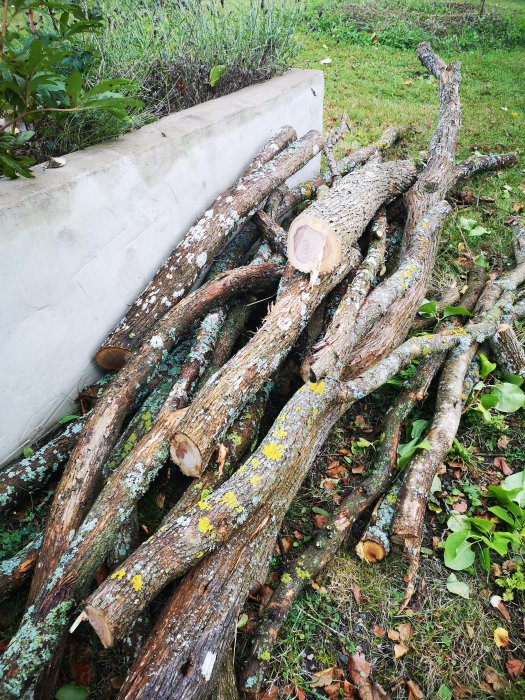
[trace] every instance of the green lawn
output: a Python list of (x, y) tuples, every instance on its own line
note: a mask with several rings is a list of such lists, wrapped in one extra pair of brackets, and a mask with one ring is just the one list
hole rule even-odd
[[(351, 546), (334, 563), (320, 582), (326, 587), (326, 595), (309, 588), (296, 603), (270, 664), (269, 679), (289, 692), (278, 697), (327, 698), (321, 687), (310, 687), (313, 672), (334, 664), (343, 669), (345, 655), (361, 647), (373, 665), (373, 677), (391, 692), (392, 698), (409, 698), (404, 681), (415, 680), (427, 698), (522, 698), (525, 692), (524, 685), (509, 686), (505, 664), (511, 655), (520, 657), (521, 616), (518, 603), (508, 605), (514, 620), (508, 624), (489, 604), (484, 589), (495, 592), (494, 584), (479, 571), (458, 575), (471, 586), (471, 600), (451, 596), (444, 584), (449, 572), (443, 565), (441, 552), (423, 554), (420, 572), (426, 583), (426, 596), (420, 609), (400, 616), (396, 612), (403, 593), (404, 562), (396, 553), (376, 568), (358, 561)], [(414, 47), (400, 49), (384, 44), (379, 34), (376, 43), (355, 43), (344, 36), (305, 30), (298, 36), (303, 46), (296, 66), (323, 70), (325, 78), (325, 128), (332, 128), (346, 111), (352, 129), (339, 147), (341, 152), (372, 142), (387, 126), (409, 126), (409, 135), (393, 152), (422, 162), (436, 121), (438, 105), (436, 81), (428, 76), (417, 60)], [(463, 51), (439, 48), (443, 59), (462, 61), (463, 126), (457, 156), (461, 160), (475, 151), (486, 152), (525, 151), (525, 49), (481, 48)], [(512, 263), (511, 231), (505, 223), (515, 212), (513, 206), (525, 203), (525, 163), (521, 160), (517, 167), (502, 172), (481, 175), (461, 185), (462, 189), (493, 200), (476, 207), (454, 209), (444, 234), (436, 277), (453, 276), (462, 284), (466, 273), (456, 262), (459, 244), (476, 254), (482, 251), (494, 270)], [(495, 444), (503, 434), (510, 438), (506, 456), (513, 471), (522, 470), (525, 456), (525, 416), (523, 411), (487, 427), (466, 418), (458, 436), (460, 443), (476, 453), (470, 464), (466, 464), (460, 478), (450, 484), (472, 505), (478, 485), (493, 473), (493, 456), (505, 454)], [(314, 472), (294, 503), (284, 528), (286, 534), (308, 530), (312, 505), (334, 508), (330, 494), (323, 494), (320, 484), (328, 462), (354, 435), (339, 431), (333, 435)], [(393, 642), (371, 633), (375, 624), (389, 631), (409, 620), (415, 629), (406, 657), (394, 659)], [(477, 219), (488, 232), (473, 240), (458, 227), (458, 216)], [(498, 626), (507, 627), (516, 643), (511, 651), (498, 650), (492, 636)], [(488, 8), (517, 13), (517, 20), (525, 19), (525, 2), (486, 3)], [(429, 534), (440, 537), (446, 517), (429, 511)], [(381, 396), (356, 410), (372, 423), (380, 419), (373, 405), (381, 405)], [(500, 680), (483, 688), (492, 667)], [(355, 585), (361, 588), (362, 604), (355, 603)], [(406, 5), (425, 3), (411, 0)], [(319, 62), (330, 57), (329, 65)]]

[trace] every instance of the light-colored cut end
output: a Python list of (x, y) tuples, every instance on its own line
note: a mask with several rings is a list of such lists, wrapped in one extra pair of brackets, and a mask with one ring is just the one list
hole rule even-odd
[(325, 221), (305, 213), (296, 218), (292, 223), (289, 229), (288, 236), (287, 254), (289, 263), (298, 270), (307, 273), (315, 272), (322, 274), (331, 271), (342, 261), (342, 246), (339, 238)]
[(104, 647), (107, 648), (112, 647), (115, 642), (113, 632), (110, 628), (102, 612), (98, 609), (89, 605), (85, 607), (84, 614), (100, 639)]
[(356, 547), (356, 552), (360, 559), (364, 560), (368, 563), (376, 563), (381, 561), (385, 557), (386, 553), (383, 547), (378, 543), (372, 540), (365, 540), (358, 543)]
[(200, 477), (202, 470), (202, 458), (201, 453), (197, 446), (188, 436), (181, 433), (175, 434), (170, 443), (170, 456), (173, 462), (178, 465), (182, 473), (187, 476), (196, 477)]
[(131, 353), (130, 351), (119, 347), (109, 346), (101, 349), (95, 355), (95, 361), (102, 369), (109, 370), (118, 370), (122, 368), (128, 359)]

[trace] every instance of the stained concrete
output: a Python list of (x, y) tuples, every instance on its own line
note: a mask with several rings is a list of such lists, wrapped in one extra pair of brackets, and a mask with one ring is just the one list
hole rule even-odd
[[(214, 198), (234, 181), (272, 134), (285, 124), (293, 125), (300, 137), (312, 128), (322, 130), (323, 76), (321, 71), (293, 70), (282, 76), (175, 114), (115, 140), (66, 156), (67, 166), (49, 171), (36, 166), (34, 180), (0, 181), (0, 287), (2, 295), (0, 310), (0, 464), (73, 409), (76, 393), (99, 376), (91, 360), (100, 343), (146, 285), (165, 258)], [(291, 179), (293, 185), (319, 172), (319, 156)]]

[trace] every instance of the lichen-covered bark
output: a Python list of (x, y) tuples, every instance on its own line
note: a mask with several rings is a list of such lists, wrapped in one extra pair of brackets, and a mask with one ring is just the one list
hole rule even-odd
[(159, 319), (185, 296), (234, 232), (239, 231), (256, 210), (262, 206), (269, 193), (302, 167), (317, 154), (322, 146), (323, 140), (318, 132), (310, 131), (256, 171), (250, 172), (229, 189), (220, 195), (180, 242), (123, 319), (105, 341), (96, 355), (96, 360), (103, 368), (114, 369), (121, 368), (131, 350), (139, 346), (140, 340), (147, 335)]
[(375, 279), (379, 274), (384, 264), (387, 224), (385, 210), (383, 206), (375, 216), (372, 228), (372, 242), (365, 258), (354, 277), (346, 293), (342, 298), (335, 312), (331, 323), (319, 344), (314, 347), (314, 355), (303, 365), (302, 375), (305, 380), (309, 378), (314, 381), (323, 377), (330, 371), (336, 377), (340, 372), (344, 363), (339, 360), (345, 353), (356, 317)]
[(30, 542), (15, 555), (9, 559), (6, 559), (0, 562), (0, 602), (6, 599), (28, 581), (30, 577), (34, 567), (42, 541), (42, 536), (38, 535), (35, 539)]
[(286, 254), (286, 241), (287, 235), (285, 230), (263, 210), (260, 210), (254, 215), (253, 220), (261, 233), (267, 240), (272, 248), (277, 252)]
[(225, 654), (224, 662), (221, 669), (219, 670), (215, 688), (209, 698), (209, 700), (239, 700), (239, 696), (234, 665), (233, 650), (231, 650)]
[(82, 433), (69, 461), (53, 502), (47, 522), (43, 545), (33, 580), (32, 589), (33, 598), (51, 576), (62, 554), (67, 548), (75, 531), (88, 511), (100, 486), (103, 465), (108, 458), (117, 439), (123, 421), (135, 397), (143, 387), (147, 386), (155, 374), (155, 366), (165, 359), (177, 341), (181, 339), (194, 321), (203, 316), (232, 295), (256, 290), (267, 291), (275, 285), (281, 274), (281, 267), (272, 262), (238, 268), (208, 283), (184, 299), (158, 323), (152, 335), (144, 340), (143, 344), (112, 382), (86, 422)]

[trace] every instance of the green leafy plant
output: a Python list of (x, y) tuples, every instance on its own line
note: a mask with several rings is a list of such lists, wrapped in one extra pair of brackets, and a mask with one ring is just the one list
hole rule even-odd
[(516, 570), (512, 572), (505, 572), (502, 577), (496, 578), (496, 584), (501, 588), (505, 590), (502, 597), (506, 602), (514, 601), (515, 593), (525, 591), (525, 573), (522, 566), (519, 562), (516, 566)]
[(525, 552), (525, 470), (505, 478), (501, 485), (488, 487), (488, 496), (498, 503), (486, 509), (494, 518), (469, 517), (464, 515), (454, 514), (447, 521), (448, 528), (452, 531), (445, 541), (444, 550), (444, 560), (447, 567), (456, 571), (467, 569), (474, 564), (476, 556), (476, 546), (481, 565), (487, 572), (490, 568), (491, 552), (495, 552), (503, 557), (508, 555), (509, 545), (514, 552), (521, 554)]
[(459, 217), (458, 221), (458, 225), (462, 232), (466, 233), (470, 238), (476, 238), (484, 235), (489, 233), (488, 229), (480, 225), (475, 219), (471, 219), (464, 217)]
[(463, 307), (457, 306), (445, 305), (440, 313), (438, 307), (438, 302), (434, 300), (435, 301), (426, 301), (418, 308), (418, 314), (424, 318), (432, 319), (433, 318), (438, 321), (453, 316), (462, 316), (473, 317), (472, 313)]
[(125, 120), (129, 107), (140, 106), (140, 102), (126, 95), (133, 86), (133, 81), (126, 79), (105, 80), (87, 85), (84, 74), (94, 57), (78, 47), (78, 38), (101, 30), (103, 18), (97, 10), (85, 10), (82, 5), (72, 2), (57, 2), (50, 0), (13, 0), (4, 3), (1, 13), (0, 56), (0, 170), (6, 177), (31, 177), (29, 166), (33, 161), (19, 151), (34, 135), (42, 119), (55, 120), (78, 111), (103, 110)]
[(429, 424), (429, 421), (422, 419), (412, 421), (409, 433), (409, 442), (399, 444), (398, 449), (398, 468), (404, 469), (414, 454), (419, 449), (430, 449), (430, 444), (427, 439), (420, 440), (421, 436), (426, 428)]

